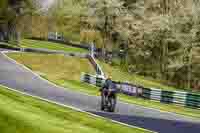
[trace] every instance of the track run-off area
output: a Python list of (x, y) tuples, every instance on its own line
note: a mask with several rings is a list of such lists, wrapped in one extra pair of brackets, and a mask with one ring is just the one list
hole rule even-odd
[[(200, 120), (196, 119), (189, 118), (184, 116), (172, 113), (151, 109), (136, 105), (124, 103), (118, 101), (117, 105), (117, 109), (115, 113), (111, 113), (105, 112), (100, 111), (100, 97), (87, 95), (87, 94), (75, 92), (69, 89), (64, 89), (51, 83), (35, 74), (30, 70), (22, 65), (9, 58), (4, 54), (2, 53), (3, 49), (1, 49), (0, 58), (0, 84), (16, 90), (30, 95), (35, 96), (51, 101), (65, 105), (70, 106), (101, 116), (120, 122), (130, 125), (139, 127), (160, 133), (200, 133)], [(65, 76), (70, 76), (69, 74)]]

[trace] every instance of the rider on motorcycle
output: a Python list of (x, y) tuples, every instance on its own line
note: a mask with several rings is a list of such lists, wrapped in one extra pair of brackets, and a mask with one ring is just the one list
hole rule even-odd
[(109, 110), (113, 112), (115, 107), (116, 101), (116, 96), (117, 88), (115, 84), (111, 79), (111, 77), (108, 77), (105, 82), (105, 83), (101, 89), (100, 92), (101, 90), (102, 98), (102, 105), (101, 109), (104, 110), (105, 106), (105, 101), (108, 101), (108, 99), (112, 99), (115, 101), (111, 103), (113, 104), (111, 105), (113, 105), (111, 109)]
[(112, 83), (111, 77), (108, 77), (105, 81), (105, 83), (103, 87), (104, 89), (108, 89), (112, 87), (113, 81)]
[(116, 86), (111, 79), (111, 76), (109, 76), (105, 81), (104, 85), (103, 86), (100, 90), (101, 91), (108, 91), (108, 89), (116, 89)]

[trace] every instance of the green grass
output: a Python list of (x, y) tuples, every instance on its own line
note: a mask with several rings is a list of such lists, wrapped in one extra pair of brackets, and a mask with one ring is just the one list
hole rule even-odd
[(8, 43), (4, 42), (0, 42), (0, 45), (8, 45)]
[(19, 48), (19, 46), (12, 44), (4, 42), (0, 42), (0, 46), (8, 46), (14, 48)]
[[(84, 72), (94, 74), (95, 72), (92, 67), (86, 59), (84, 62), (80, 62), (80, 59), (74, 58), (68, 58), (64, 57), (61, 55), (47, 55), (29, 54), (25, 54), (13, 53), (8, 55), (10, 56), (10, 57), (23, 64), (27, 66), (39, 74), (43, 77), (56, 84), (73, 90), (83, 92), (92, 95), (99, 95), (98, 88), (93, 86), (80, 82), (80, 76), (81, 72)], [(167, 111), (176, 113), (195, 118), (200, 118), (200, 110), (188, 108), (180, 106), (173, 104), (166, 104), (160, 103), (156, 101), (145, 100), (141, 98), (132, 97), (123, 95), (124, 94), (120, 94), (119, 98), (123, 101), (147, 107), (158, 109), (163, 111)], [(121, 73), (120, 71), (116, 70), (113, 70), (113, 71), (116, 75), (113, 74), (113, 79), (117, 79), (121, 78), (122, 77), (117, 75), (117, 71)], [(154, 82), (152, 81), (148, 81), (153, 84)], [(110, 67), (110, 72), (112, 69)], [(68, 63), (71, 62), (70, 64)], [(47, 68), (48, 65), (48, 70)], [(127, 73), (126, 76), (128, 75)], [(154, 83), (157, 84), (159, 83)]]
[(108, 64), (104, 63), (100, 61), (97, 61), (105, 72), (106, 75), (111, 75), (113, 80), (125, 82), (123, 81), (127, 81), (136, 85), (139, 85), (150, 88), (154, 88), (168, 90), (179, 90), (179, 91), (182, 89), (177, 89), (177, 88), (160, 83), (162, 81), (158, 81), (154, 79), (145, 77), (144, 76), (134, 75), (136, 74), (131, 74), (127, 72), (122, 71), (119, 67), (116, 66), (114, 67)]
[(74, 80), (79, 81), (80, 79), (81, 73), (84, 72), (95, 74), (95, 71), (92, 66), (88, 60), (84, 58), (72, 57), (68, 56), (66, 57), (63, 55), (50, 55), (52, 54), (47, 55), (43, 54), (25, 53), (26, 54), (20, 53), (13, 53), (9, 54), (10, 57), (17, 60), (19, 63), (24, 64), (31, 69), (40, 75), (49, 79), (52, 81), (63, 80)]
[[(193, 118), (200, 119), (200, 110), (196, 109), (188, 108), (181, 106), (180, 106), (173, 104), (168, 104), (160, 103), (159, 101), (149, 100), (145, 100), (145, 99), (132, 96), (133, 97), (122, 94), (119, 94), (119, 99), (122, 101), (132, 104), (134, 104), (151, 108), (158, 109), (158, 110), (171, 112), (183, 115)], [(51, 81), (58, 85), (63, 86), (63, 87), (72, 89), (76, 91), (78, 91), (89, 94), (90, 95), (98, 95), (100, 94), (97, 87), (90, 85), (86, 83), (83, 83), (79, 81), (68, 80), (64, 81), (62, 80), (59, 80), (55, 81)]]
[(87, 52), (87, 50), (80, 48), (73, 47), (62, 44), (56, 43), (45, 41), (32, 40), (28, 39), (25, 39), (21, 41), (20, 45), (25, 48), (40, 48), (52, 50), (60, 50), (68, 52), (78, 52), (83, 53)]
[(85, 113), (78, 112), (73, 110), (69, 108), (63, 107), (43, 101), (11, 91), (1, 86), (0, 87), (0, 125), (1, 133), (121, 133), (125, 131), (128, 133), (148, 133), (148, 131), (136, 128), (131, 128), (114, 123), (107, 119), (100, 118), (96, 118)]

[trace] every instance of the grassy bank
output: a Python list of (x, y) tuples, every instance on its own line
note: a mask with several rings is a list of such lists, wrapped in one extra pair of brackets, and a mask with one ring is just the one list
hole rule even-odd
[(129, 81), (129, 82), (137, 85), (141, 85), (149, 88), (155, 88), (169, 90), (177, 90), (179, 89), (169, 86), (163, 84), (158, 81), (154, 80), (153, 79), (142, 76), (140, 76), (128, 73), (129, 72), (124, 72), (118, 67), (117, 66), (113, 67), (111, 65), (104, 63), (100, 61), (98, 61), (98, 62), (104, 71), (105, 71), (106, 75), (111, 75), (114, 80), (119, 81)]
[[(200, 119), (200, 110), (196, 109), (188, 108), (181, 106), (173, 104), (168, 104), (160, 103), (159, 101), (149, 100), (145, 100), (145, 99), (132, 96), (133, 97), (122, 94), (119, 94), (119, 99), (122, 101), (132, 104), (134, 104), (151, 108), (158, 109), (158, 110), (171, 112), (183, 115), (193, 118), (195, 118)], [(58, 81), (52, 81), (53, 82), (58, 85), (63, 86), (63, 87), (72, 89), (76, 91), (78, 91), (89, 94), (90, 95), (99, 95), (98, 87), (92, 86), (86, 83), (82, 83), (79, 81), (70, 80), (66, 81), (60, 80), (56, 80)], [(49, 78), (50, 82), (51, 80)]]
[(49, 79), (52, 81), (62, 80), (66, 81), (67, 80), (72, 80), (79, 81), (81, 73), (84, 72), (95, 74), (95, 71), (90, 63), (87, 59), (83, 58), (73, 57), (61, 55), (49, 55), (41, 54), (25, 53), (27, 54), (19, 53), (11, 53), (13, 54), (9, 54), (11, 58), (15, 59), (20, 62), (18, 63), (24, 64), (31, 69), (40, 75)]
[(45, 41), (32, 40), (28, 39), (23, 39), (25, 40), (22, 40), (20, 44), (22, 47), (29, 48), (40, 48), (52, 50), (60, 50), (68, 52), (78, 52), (83, 53), (88, 52), (87, 50), (80, 48), (73, 47), (62, 44), (56, 43)]
[(17, 46), (17, 45), (5, 42), (0, 42), (0, 48), (5, 48), (5, 46), (13, 48), (19, 48), (19, 46)]
[(128, 133), (149, 133), (141, 129), (131, 128), (117, 124), (113, 123), (106, 119), (94, 118), (94, 117), (84, 113), (78, 112), (68, 108), (62, 107), (30, 97), (19, 94), (11, 91), (1, 86), (0, 87), (0, 125), (1, 133), (73, 133), (71, 132), (78, 133), (120, 133), (125, 131)]
[[(68, 58), (63, 57), (60, 55), (51, 55), (45, 56), (47, 55), (29, 54), (25, 54), (13, 53), (8, 55), (10, 56), (10, 57), (27, 66), (42, 76), (50, 81), (55, 83), (66, 88), (68, 88), (72, 89), (76, 91), (80, 91), (91, 95), (98, 95), (98, 88), (89, 85), (85, 83), (81, 83), (80, 80), (80, 76), (81, 72), (85, 72), (93, 74), (95, 72), (90, 64), (88, 65), (89, 62), (85, 63), (80, 62), (80, 61), (75, 58), (68, 59)], [(200, 111), (196, 109), (187, 108), (180, 106), (172, 104), (163, 104), (156, 101), (151, 101), (133, 97), (122, 95), (121, 94), (119, 98), (123, 101), (130, 103), (137, 104), (143, 106), (157, 109), (165, 111), (168, 111), (180, 114), (187, 116), (198, 118), (200, 118)], [(117, 78), (116, 79), (116, 80), (120, 80), (121, 76), (117, 76), (117, 72), (119, 70), (113, 70), (113, 71), (116, 75), (113, 74), (113, 78)], [(63, 58), (62, 61), (59, 61), (59, 58)], [(70, 64), (64, 62), (71, 62)], [(73, 62), (70, 60), (76, 60)], [(77, 70), (76, 66), (79, 66)], [(154, 82), (152, 81), (148, 81), (152, 83)], [(120, 70), (118, 73), (121, 73)], [(56, 68), (59, 67), (59, 69)], [(48, 65), (48, 70), (47, 68)]]

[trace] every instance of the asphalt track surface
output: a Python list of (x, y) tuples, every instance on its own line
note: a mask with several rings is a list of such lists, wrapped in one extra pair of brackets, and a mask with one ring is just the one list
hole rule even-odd
[(144, 107), (126, 103), (120, 102), (117, 103), (117, 111), (114, 113), (103, 112), (99, 110), (100, 104), (100, 98), (96, 96), (91, 96), (81, 93), (75, 92), (69, 89), (69, 90), (56, 86), (41, 78), (36, 75), (27, 69), (9, 59), (0, 52), (0, 84), (14, 89), (23, 92), (49, 100), (66, 105), (75, 107), (88, 112), (101, 116), (108, 118), (124, 123), (135, 126), (140, 127), (160, 133), (200, 133), (200, 119), (193, 119), (183, 116), (172, 113), (162, 112), (153, 109), (149, 109)]

